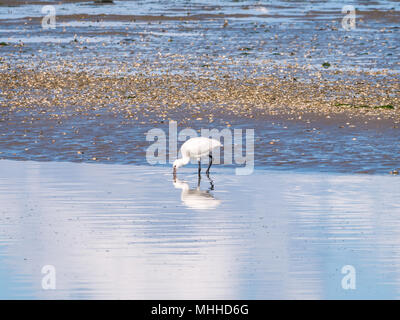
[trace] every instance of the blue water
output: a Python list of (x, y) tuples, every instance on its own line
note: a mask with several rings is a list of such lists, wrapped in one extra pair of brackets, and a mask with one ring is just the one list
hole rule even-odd
[[(206, 120), (177, 125), (177, 134), (188, 128), (226, 130), (225, 121), (229, 121), (233, 125), (228, 130), (242, 129), (243, 147), (246, 143), (245, 134), (246, 130), (253, 129), (255, 134), (254, 145), (254, 164), (256, 168), (261, 169), (352, 173), (386, 174), (399, 167), (400, 147), (398, 143), (400, 132), (396, 126), (384, 121), (370, 125), (356, 119), (342, 118), (338, 121), (303, 121), (275, 120), (270, 118), (253, 120), (243, 120), (227, 117), (211, 123)], [(61, 121), (49, 118), (48, 114), (42, 114), (32, 122), (32, 112), (7, 113), (3, 115), (7, 120), (0, 122), (0, 159), (47, 161), (95, 162), (121, 164), (148, 164), (146, 153), (148, 149), (155, 141), (146, 141), (146, 134), (155, 128), (162, 130), (168, 140), (170, 136), (169, 122), (150, 124), (138, 124), (139, 121), (123, 119), (123, 114), (111, 116), (106, 109), (91, 111), (85, 116), (71, 112)], [(235, 141), (221, 141), (225, 146), (221, 151), (220, 162), (233, 167), (223, 159), (225, 149), (233, 150)], [(178, 111), (168, 116), (179, 121), (183, 115)], [(166, 143), (166, 162), (171, 164), (173, 160), (168, 159), (169, 144)], [(179, 148), (184, 141), (178, 141)], [(232, 158), (232, 164), (238, 163)], [(100, 113), (101, 117), (94, 116)]]

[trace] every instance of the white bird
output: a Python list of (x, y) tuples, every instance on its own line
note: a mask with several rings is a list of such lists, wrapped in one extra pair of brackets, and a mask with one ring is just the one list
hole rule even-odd
[(173, 164), (173, 172), (175, 176), (176, 170), (180, 167), (185, 165), (189, 163), (191, 159), (196, 159), (199, 165), (198, 173), (200, 176), (201, 168), (201, 158), (207, 156), (209, 157), (209, 165), (206, 172), (207, 176), (209, 173), (209, 171), (212, 164), (212, 150), (223, 145), (217, 140), (204, 137), (196, 137), (190, 139), (183, 144), (180, 150), (182, 158), (175, 160)]

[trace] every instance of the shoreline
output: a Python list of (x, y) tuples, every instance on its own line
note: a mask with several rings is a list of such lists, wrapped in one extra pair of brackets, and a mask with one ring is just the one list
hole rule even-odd
[[(284, 176), (291, 175), (299, 177), (304, 176), (315, 177), (319, 176), (334, 177), (360, 177), (383, 178), (387, 179), (391, 177), (396, 179), (399, 173), (383, 172), (355, 172), (341, 171), (323, 170), (319, 171), (312, 168), (305, 168), (295, 169), (291, 168), (263, 167), (255, 166), (251, 174), (243, 175), (236, 175), (234, 170), (241, 167), (234, 165), (214, 164), (210, 173), (210, 177), (213, 178), (223, 175), (231, 175), (241, 177), (258, 176), (268, 174), (280, 175)], [(53, 160), (8, 159), (0, 157), (0, 164), (11, 165), (15, 166), (15, 163), (21, 163), (21, 165), (34, 166), (38, 167), (47, 165), (55, 168), (59, 167), (60, 169), (64, 166), (76, 166), (76, 168), (87, 166), (92, 169), (94, 164), (98, 169), (111, 168), (118, 170), (126, 168), (145, 170), (148, 169), (154, 170), (167, 177), (170, 176), (167, 180), (173, 181), (172, 163), (163, 164), (131, 163), (117, 163), (109, 162), (87, 161)], [(180, 169), (176, 177), (183, 180), (195, 181), (198, 176), (197, 170), (198, 164), (189, 164)], [(207, 163), (202, 164), (201, 181), (206, 179), (205, 169), (207, 168)]]

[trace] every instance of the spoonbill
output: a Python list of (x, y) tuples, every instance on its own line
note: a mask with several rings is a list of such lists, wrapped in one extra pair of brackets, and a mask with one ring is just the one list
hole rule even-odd
[(178, 168), (185, 165), (189, 163), (190, 159), (196, 159), (199, 165), (198, 173), (200, 176), (201, 168), (201, 158), (207, 156), (209, 157), (209, 164), (206, 173), (208, 176), (213, 159), (212, 154), (212, 150), (216, 148), (223, 146), (218, 140), (204, 137), (196, 137), (190, 139), (183, 144), (180, 150), (182, 158), (175, 160), (173, 164), (173, 174), (175, 175)]

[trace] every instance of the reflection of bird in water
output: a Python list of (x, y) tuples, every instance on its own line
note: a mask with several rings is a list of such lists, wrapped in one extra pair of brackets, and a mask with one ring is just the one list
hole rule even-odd
[(207, 190), (200, 190), (200, 182), (201, 180), (199, 176), (197, 188), (191, 189), (187, 183), (178, 179), (174, 176), (173, 184), (175, 188), (182, 190), (181, 195), (181, 201), (188, 207), (194, 209), (213, 209), (219, 206), (222, 200), (215, 199), (213, 195), (209, 192), (214, 189), (213, 181), (207, 176), (210, 182), (210, 188)]

